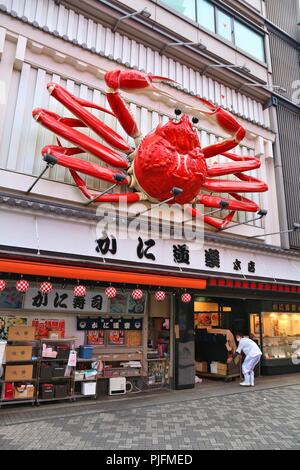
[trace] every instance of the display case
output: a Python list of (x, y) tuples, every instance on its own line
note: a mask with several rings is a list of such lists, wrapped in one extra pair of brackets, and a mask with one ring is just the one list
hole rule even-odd
[(296, 372), (300, 370), (300, 313), (286, 312), (262, 312), (259, 314), (250, 314), (251, 337), (259, 343), (263, 353), (262, 363), (263, 373), (269, 375), (291, 372)]

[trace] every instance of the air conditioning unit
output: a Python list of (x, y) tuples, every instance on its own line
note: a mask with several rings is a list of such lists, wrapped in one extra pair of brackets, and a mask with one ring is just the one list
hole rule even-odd
[(110, 378), (109, 381), (109, 395), (119, 395), (126, 394), (126, 378), (124, 377), (118, 377), (114, 378)]

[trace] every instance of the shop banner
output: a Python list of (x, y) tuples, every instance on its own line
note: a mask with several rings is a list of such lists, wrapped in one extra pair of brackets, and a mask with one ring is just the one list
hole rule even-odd
[(100, 291), (88, 291), (85, 297), (75, 297), (73, 291), (74, 290), (60, 289), (53, 289), (53, 291), (48, 294), (43, 294), (36, 288), (31, 288), (25, 293), (24, 308), (33, 311), (43, 311), (78, 312), (76, 313), (83, 312), (95, 313), (108, 312), (108, 300), (104, 293)]

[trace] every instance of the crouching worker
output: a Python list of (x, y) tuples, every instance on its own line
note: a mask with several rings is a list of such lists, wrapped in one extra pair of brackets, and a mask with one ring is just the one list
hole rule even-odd
[(248, 337), (245, 337), (240, 333), (236, 334), (236, 339), (239, 344), (234, 357), (238, 356), (243, 352), (246, 356), (242, 366), (242, 370), (244, 377), (244, 381), (239, 384), (242, 386), (254, 386), (254, 370), (256, 366), (260, 361), (262, 354), (262, 352), (256, 343)]

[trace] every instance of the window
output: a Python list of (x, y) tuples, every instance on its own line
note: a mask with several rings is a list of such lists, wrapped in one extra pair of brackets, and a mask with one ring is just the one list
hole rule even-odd
[(232, 42), (232, 18), (228, 15), (219, 10), (217, 10), (217, 33), (225, 39), (231, 42)]
[(238, 47), (253, 56), (257, 58), (263, 62), (265, 61), (264, 44), (264, 40), (262, 36), (258, 34), (251, 29), (246, 26), (238, 21), (234, 20), (235, 43), (237, 47)]
[(202, 26), (213, 32), (215, 32), (215, 11), (214, 6), (207, 1), (205, 0), (197, 0), (197, 22)]
[(232, 16), (224, 11), (216, 7), (213, 3), (208, 0), (159, 0), (164, 4), (193, 20), (208, 30), (219, 35), (226, 40), (234, 44), (239, 48), (262, 62), (265, 62), (264, 36), (236, 19)]
[(194, 20), (196, 20), (196, 14), (195, 1), (193, 0), (162, 0), (163, 3), (174, 9), (183, 15), (184, 15)]

